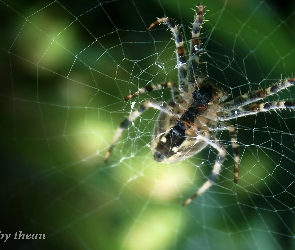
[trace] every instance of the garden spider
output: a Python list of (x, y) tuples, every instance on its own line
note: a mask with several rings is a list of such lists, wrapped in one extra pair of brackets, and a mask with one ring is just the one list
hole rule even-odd
[(172, 99), (166, 103), (162, 103), (153, 99), (147, 100), (135, 111), (130, 114), (120, 125), (115, 134), (111, 145), (105, 156), (104, 162), (108, 160), (113, 149), (123, 130), (146, 110), (151, 107), (160, 111), (154, 128), (151, 148), (153, 155), (155, 161), (160, 162), (169, 163), (181, 161), (196, 154), (209, 145), (215, 149), (218, 153), (211, 175), (205, 183), (189, 198), (183, 204), (183, 206), (187, 205), (196, 197), (203, 193), (214, 184), (226, 156), (226, 151), (224, 147), (218, 140), (216, 136), (217, 132), (221, 130), (228, 130), (230, 137), (233, 150), (234, 170), (234, 182), (237, 183), (238, 179), (238, 172), (239, 156), (237, 138), (234, 126), (229, 123), (230, 120), (272, 110), (278, 110), (286, 108), (295, 108), (295, 102), (291, 101), (285, 101), (257, 103), (265, 98), (274, 94), (295, 84), (295, 77), (283, 79), (268, 88), (241, 95), (229, 101), (225, 102), (229, 95), (224, 92), (207, 77), (203, 76), (199, 69), (200, 61), (200, 57), (204, 51), (201, 48), (200, 33), (203, 22), (204, 10), (204, 5), (197, 5), (196, 13), (191, 32), (192, 36), (190, 43), (190, 48), (189, 59), (186, 61), (183, 38), (177, 26), (171, 18), (165, 17), (158, 19), (147, 28), (149, 30), (156, 25), (162, 23), (166, 24), (173, 34), (176, 46), (178, 77), (178, 87), (172, 82), (166, 82), (155, 85), (147, 86), (125, 97), (126, 101), (138, 95), (152, 91), (170, 88), (172, 93)]

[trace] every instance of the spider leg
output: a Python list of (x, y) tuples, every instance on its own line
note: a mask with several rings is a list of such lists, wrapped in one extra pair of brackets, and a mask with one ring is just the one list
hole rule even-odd
[(243, 107), (240, 107), (234, 110), (230, 110), (229, 112), (223, 113), (218, 117), (219, 122), (220, 121), (226, 121), (240, 117), (246, 117), (244, 116), (254, 115), (260, 112), (265, 112), (278, 110), (287, 109), (295, 109), (295, 102), (293, 101), (280, 101), (278, 102), (267, 102), (258, 104), (256, 103), (250, 104)]
[(146, 100), (140, 107), (129, 115), (126, 119), (122, 121), (116, 131), (111, 144), (105, 156), (104, 161), (105, 163), (108, 160), (113, 150), (116, 143), (122, 134), (123, 130), (127, 128), (129, 124), (135, 120), (137, 118), (145, 111), (149, 108), (151, 107), (165, 113), (170, 116), (178, 116), (172, 112), (173, 108), (168, 106), (169, 105), (153, 100)]
[(285, 89), (295, 84), (295, 77), (293, 77), (289, 78), (283, 79), (276, 83), (272, 86), (268, 88), (264, 89), (260, 89), (254, 92), (244, 94), (230, 101), (225, 103), (223, 107), (229, 110), (232, 109), (238, 109), (238, 108), (252, 103), (263, 99), (269, 96), (276, 94), (276, 93)]
[(165, 82), (155, 85), (148, 85), (140, 89), (135, 92), (128, 95), (129, 96), (124, 97), (125, 102), (126, 101), (141, 94), (159, 90), (169, 88), (171, 89), (172, 97), (174, 102), (177, 103), (182, 103), (183, 101), (183, 99), (175, 83), (168, 81), (170, 82)]
[(224, 126), (224, 129), (228, 130), (230, 136), (233, 153), (234, 163), (234, 183), (237, 183), (238, 181), (238, 167), (240, 160), (239, 154), (239, 150), (238, 148), (239, 146), (237, 142), (237, 134), (234, 126), (227, 122), (221, 123), (221, 125)]
[[(238, 166), (240, 161), (238, 148), (239, 146), (237, 142), (237, 134), (234, 126), (232, 125), (228, 122), (222, 122), (214, 120), (214, 117), (209, 116), (205, 116), (203, 113), (203, 117), (198, 117), (198, 121), (202, 124), (202, 126), (207, 128), (209, 132), (210, 131), (225, 130), (229, 131), (230, 138), (233, 151), (234, 167), (234, 183), (238, 183)], [(204, 122), (203, 118), (205, 118)]]
[(176, 47), (177, 60), (178, 76), (178, 87), (180, 92), (188, 91), (187, 90), (187, 79), (186, 81), (187, 72), (186, 59), (185, 54), (186, 52), (184, 48), (184, 44), (182, 36), (178, 28), (178, 27), (172, 19), (168, 17), (164, 17), (158, 19), (154, 22), (148, 27), (148, 30), (150, 30), (156, 25), (162, 23), (166, 24), (173, 34)]
[(195, 83), (197, 83), (198, 73), (199, 75), (198, 68), (201, 50), (201, 45), (200, 34), (203, 22), (204, 8), (206, 8), (202, 5), (200, 3), (197, 7), (196, 13), (194, 21), (191, 32), (192, 36), (192, 38), (190, 44), (190, 55), (188, 63), (188, 85), (193, 85), (190, 87), (195, 88)]
[(215, 136), (213, 141), (209, 140), (211, 136), (209, 132), (204, 132), (204, 134), (203, 135), (199, 135), (206, 143), (210, 145), (218, 151), (218, 154), (210, 176), (208, 180), (199, 188), (197, 192), (187, 199), (182, 205), (185, 206), (189, 204), (192, 200), (203, 193), (213, 185), (216, 179), (219, 174), (222, 164), (224, 161), (226, 155), (226, 151), (224, 147), (219, 143), (217, 138)]

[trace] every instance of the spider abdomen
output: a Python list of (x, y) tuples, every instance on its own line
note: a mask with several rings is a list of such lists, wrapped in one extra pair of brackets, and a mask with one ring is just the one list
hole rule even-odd
[(163, 82), (156, 85), (148, 85), (126, 96), (123, 100), (127, 101), (141, 94), (153, 91), (171, 88), (172, 99), (167, 102), (160, 101), (153, 99), (145, 100), (139, 108), (129, 114), (129, 116), (123, 120), (113, 136), (113, 140), (105, 156), (104, 161), (107, 162), (113, 150), (116, 143), (124, 130), (148, 108), (153, 108), (160, 111), (154, 127), (151, 148), (154, 160), (158, 162), (171, 163), (184, 160), (198, 153), (208, 145), (217, 151), (216, 159), (213, 165), (211, 174), (206, 182), (189, 198), (183, 204), (184, 206), (188, 204), (195, 198), (203, 193), (210, 188), (215, 181), (220, 172), (227, 153), (226, 149), (218, 139), (216, 133), (222, 130), (228, 130), (233, 151), (234, 169), (234, 182), (237, 183), (238, 179), (238, 167), (240, 159), (239, 156), (237, 136), (235, 126), (230, 124), (230, 120), (251, 115), (255, 115), (261, 112), (265, 112), (281, 110), (286, 108), (295, 109), (295, 100), (282, 100), (274, 102), (261, 102), (262, 100), (294, 85), (295, 83), (295, 77), (282, 79), (272, 86), (265, 89), (261, 89), (235, 97), (231, 101), (226, 101), (231, 94), (227, 94), (206, 75), (200, 66), (205, 64), (199, 60), (204, 51), (201, 45), (201, 30), (204, 19), (204, 5), (197, 5), (194, 21), (192, 24), (192, 38), (190, 44), (190, 54), (188, 60), (186, 58), (183, 38), (177, 25), (172, 19), (167, 17), (159, 18), (148, 27), (149, 31), (156, 25), (161, 23), (166, 24), (172, 33), (176, 47), (176, 66), (178, 74), (178, 83), (169, 82)]
[[(185, 123), (175, 117), (172, 117), (161, 111), (154, 128), (151, 149), (153, 154), (154, 160), (160, 162), (169, 163), (183, 160), (194, 155), (199, 152), (207, 145), (195, 132), (195, 128), (187, 126)], [(171, 99), (167, 104), (173, 106), (173, 101)]]

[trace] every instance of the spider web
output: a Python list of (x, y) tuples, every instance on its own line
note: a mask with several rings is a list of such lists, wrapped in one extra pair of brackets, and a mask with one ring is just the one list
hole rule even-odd
[[(293, 111), (285, 110), (279, 112), (263, 113), (230, 121), (236, 126), (240, 151), (239, 180), (237, 186), (233, 182), (233, 160), (229, 136), (226, 130), (218, 135), (220, 142), (227, 147), (228, 155), (216, 184), (186, 207), (181, 207), (181, 203), (202, 185), (210, 173), (216, 157), (216, 151), (208, 147), (195, 156), (180, 163), (165, 165), (153, 161), (149, 146), (158, 111), (148, 110), (124, 132), (107, 163), (102, 162), (118, 124), (146, 99), (155, 98), (164, 102), (171, 98), (168, 90), (145, 94), (127, 102), (123, 102), (123, 97), (143, 86), (170, 80), (177, 81), (174, 41), (164, 25), (157, 26), (149, 32), (145, 29), (158, 17), (169, 16), (177, 20), (186, 41), (190, 39), (190, 25), (193, 20), (195, 6), (199, 2), (174, 0), (154, 0), (149, 2), (136, 0), (82, 1), (1, 1), (1, 89), (0, 93), (1, 107), (1, 245), (28, 248), (49, 248), (142, 249), (246, 249), (291, 249), (295, 247), (294, 211), (295, 207), (294, 161), (295, 117)], [(232, 97), (268, 86), (282, 78), (294, 75), (295, 10), (294, 2), (284, 9), (274, 1), (204, 1), (207, 22), (203, 26), (202, 35), (206, 73)], [(18, 231), (27, 234), (45, 234), (46, 240), (18, 240), (13, 238)], [(290, 88), (266, 100), (295, 100), (294, 88)], [(13, 234), (5, 243), (2, 234)]]

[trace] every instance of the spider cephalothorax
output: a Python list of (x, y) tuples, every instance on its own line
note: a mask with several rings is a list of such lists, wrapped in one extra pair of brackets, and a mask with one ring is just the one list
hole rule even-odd
[(204, 76), (200, 69), (200, 57), (204, 51), (201, 47), (200, 35), (201, 27), (204, 21), (204, 5), (198, 4), (195, 17), (191, 32), (193, 37), (190, 42), (189, 59), (186, 60), (184, 45), (182, 38), (177, 26), (171, 18), (165, 17), (159, 19), (150, 25), (148, 29), (149, 30), (156, 25), (162, 23), (166, 24), (173, 34), (176, 47), (177, 64), (178, 74), (178, 86), (172, 82), (166, 82), (155, 85), (147, 86), (125, 97), (126, 101), (140, 94), (161, 89), (170, 88), (172, 93), (172, 99), (163, 104), (163, 103), (153, 99), (147, 100), (136, 110), (129, 115), (120, 125), (115, 134), (111, 145), (105, 156), (105, 162), (108, 160), (113, 149), (123, 130), (147, 109), (151, 107), (160, 111), (154, 128), (151, 146), (152, 153), (155, 161), (169, 163), (181, 161), (196, 154), (209, 145), (217, 150), (218, 154), (212, 170), (211, 175), (205, 183), (199, 188), (197, 192), (185, 201), (183, 205), (190, 203), (194, 198), (203, 193), (214, 183), (220, 171), (226, 155), (226, 151), (224, 147), (218, 140), (216, 136), (217, 132), (221, 130), (228, 130), (233, 150), (234, 170), (234, 182), (237, 183), (238, 179), (238, 172), (239, 156), (237, 138), (234, 126), (229, 123), (230, 120), (267, 111), (288, 108), (295, 109), (295, 102), (291, 101), (284, 101), (260, 103), (265, 97), (272, 95), (295, 84), (295, 77), (283, 79), (266, 89), (261, 89), (247, 94), (241, 95), (229, 101), (226, 101), (228, 97), (210, 78)]
[[(154, 135), (157, 135), (153, 140), (153, 153), (155, 161), (164, 162), (180, 161), (179, 157), (186, 158), (196, 151), (195, 146), (200, 152), (200, 146), (205, 145), (199, 142), (198, 137), (189, 135), (194, 134), (196, 129), (202, 131), (202, 127), (194, 126), (198, 124), (195, 123), (196, 117), (201, 116), (207, 109), (211, 102), (216, 101), (223, 92), (210, 82), (204, 80), (200, 86), (196, 86), (196, 89), (191, 94), (191, 102), (189, 106), (186, 110), (182, 110), (181, 115), (176, 121), (173, 121), (169, 127), (173, 126), (165, 132), (155, 131)], [(158, 118), (158, 123), (161, 123), (161, 114)], [(163, 124), (163, 128), (168, 128), (167, 125)], [(171, 106), (177, 105), (171, 101)]]

